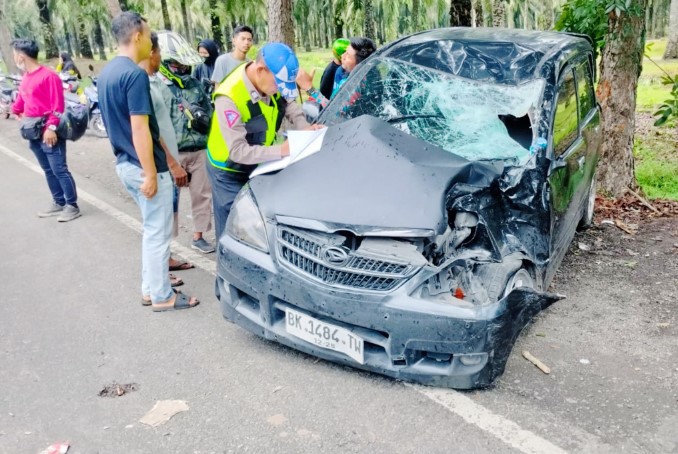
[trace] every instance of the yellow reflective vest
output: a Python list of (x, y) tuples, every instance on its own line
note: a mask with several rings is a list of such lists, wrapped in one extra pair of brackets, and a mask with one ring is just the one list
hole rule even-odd
[[(235, 103), (246, 130), (246, 140), (249, 145), (260, 145), (269, 146), (273, 144), (285, 113), (286, 101), (277, 93), (271, 97), (271, 101), (269, 105), (261, 101), (254, 104), (243, 79), (245, 73), (241, 66), (230, 74), (219, 86), (213, 95), (214, 99), (219, 96), (227, 96)], [(221, 127), (217, 117), (217, 112), (215, 108), (212, 118), (207, 144), (207, 155), (209, 162), (215, 167), (227, 171), (248, 174), (252, 172), (256, 166), (237, 163), (229, 159), (229, 150), (221, 132)]]

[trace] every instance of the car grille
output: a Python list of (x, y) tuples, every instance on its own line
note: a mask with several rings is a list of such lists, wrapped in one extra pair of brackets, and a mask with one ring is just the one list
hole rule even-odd
[(345, 262), (340, 264), (329, 263), (323, 259), (323, 251), (328, 247), (338, 247), (345, 239), (339, 235), (297, 229), (286, 226), (278, 226), (278, 258), (292, 270), (330, 286), (369, 291), (385, 292), (395, 289), (417, 271), (415, 267), (407, 263), (400, 263), (391, 259), (387, 260), (363, 255), (359, 250), (346, 250), (348, 256)]

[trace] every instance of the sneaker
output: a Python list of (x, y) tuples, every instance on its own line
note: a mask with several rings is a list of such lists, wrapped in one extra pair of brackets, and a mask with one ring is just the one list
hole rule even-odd
[(44, 218), (59, 215), (64, 209), (64, 205), (59, 205), (55, 202), (52, 202), (52, 203), (49, 208), (48, 208), (43, 211), (37, 213), (37, 217)]
[(192, 241), (192, 248), (198, 250), (203, 253), (208, 254), (206, 253), (211, 253), (215, 251), (215, 248), (207, 242), (204, 238), (200, 238), (200, 239)]
[(81, 216), (80, 209), (72, 205), (66, 205), (63, 209), (62, 213), (58, 216), (57, 221), (60, 222), (66, 222), (71, 221)]

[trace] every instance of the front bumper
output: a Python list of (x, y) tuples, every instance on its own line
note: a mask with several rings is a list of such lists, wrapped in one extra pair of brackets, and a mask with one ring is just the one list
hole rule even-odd
[[(464, 307), (428, 301), (410, 296), (412, 285), (405, 285), (389, 293), (379, 294), (333, 289), (300, 276), (284, 267), (278, 265), (273, 256), (254, 250), (224, 234), (218, 249), (216, 292), (225, 318), (262, 337), (326, 360), (412, 382), (459, 389), (469, 389), (487, 386), (503, 372), (509, 354), (518, 334), (534, 315), (561, 297), (524, 289), (518, 289), (494, 305)], [(285, 309), (292, 309), (328, 323), (347, 329), (364, 339), (364, 364), (360, 364), (343, 353), (321, 348), (286, 332)]]

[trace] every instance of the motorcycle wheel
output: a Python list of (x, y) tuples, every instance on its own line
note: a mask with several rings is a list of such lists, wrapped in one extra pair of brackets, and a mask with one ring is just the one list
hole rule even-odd
[(100, 114), (98, 114), (93, 116), (89, 123), (89, 127), (92, 131), (96, 137), (103, 138), (107, 138), (108, 136), (103, 120)]

